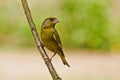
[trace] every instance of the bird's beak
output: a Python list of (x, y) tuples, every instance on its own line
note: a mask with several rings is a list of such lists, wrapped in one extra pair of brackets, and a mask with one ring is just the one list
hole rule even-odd
[(58, 19), (54, 19), (53, 22), (54, 24), (59, 23), (59, 20)]

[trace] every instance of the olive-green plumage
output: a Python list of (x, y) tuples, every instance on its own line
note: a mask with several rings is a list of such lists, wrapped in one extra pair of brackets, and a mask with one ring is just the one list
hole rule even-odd
[(51, 51), (54, 52), (55, 55), (57, 53), (61, 58), (63, 62), (63, 64), (68, 66), (69, 67), (70, 67), (65, 58), (65, 56), (63, 52), (62, 47), (61, 41), (59, 36), (58, 33), (55, 28), (55, 24), (59, 22), (57, 18), (51, 17), (49, 17), (45, 19), (42, 25), (41, 30), (41, 39), (44, 46)]

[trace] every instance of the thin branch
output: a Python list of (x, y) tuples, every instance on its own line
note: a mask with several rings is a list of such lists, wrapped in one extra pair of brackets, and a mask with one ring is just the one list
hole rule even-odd
[(53, 66), (51, 62), (49, 63), (47, 62), (48, 58), (49, 58), (44, 49), (41, 42), (37, 32), (36, 27), (32, 18), (32, 16), (30, 12), (29, 6), (28, 5), (27, 0), (21, 0), (24, 11), (27, 19), (30, 27), (31, 29), (32, 34), (36, 43), (36, 45), (43, 59), (46, 64), (49, 71), (53, 79), (54, 80), (62, 80), (58, 75)]

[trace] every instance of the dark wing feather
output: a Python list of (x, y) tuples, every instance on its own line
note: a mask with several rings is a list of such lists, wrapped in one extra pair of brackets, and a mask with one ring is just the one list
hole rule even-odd
[(58, 32), (55, 30), (53, 34), (53, 36), (56, 42), (57, 42), (61, 49), (62, 49), (62, 45)]

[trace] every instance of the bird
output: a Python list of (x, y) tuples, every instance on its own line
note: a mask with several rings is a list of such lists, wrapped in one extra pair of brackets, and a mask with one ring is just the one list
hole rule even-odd
[(58, 33), (56, 29), (55, 28), (56, 23), (59, 23), (59, 20), (55, 17), (47, 17), (43, 22), (41, 28), (41, 39), (43, 46), (47, 48), (49, 50), (54, 53), (50, 59), (49, 57), (50, 61), (51, 61), (53, 57), (57, 54), (59, 55), (64, 65), (67, 65), (69, 68), (70, 66), (66, 60), (65, 57), (63, 50), (61, 41)]

